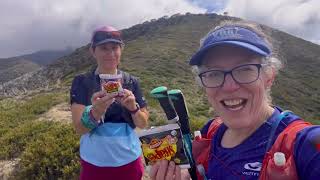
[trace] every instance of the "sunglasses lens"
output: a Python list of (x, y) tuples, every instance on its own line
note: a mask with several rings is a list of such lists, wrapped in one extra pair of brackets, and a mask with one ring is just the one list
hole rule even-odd
[(114, 31), (108, 32), (99, 31), (97, 32), (96, 32), (93, 38), (93, 42), (97, 42), (95, 43), (102, 41), (106, 39), (114, 39), (122, 41), (120, 40), (122, 40), (121, 35), (122, 34), (118, 31)]

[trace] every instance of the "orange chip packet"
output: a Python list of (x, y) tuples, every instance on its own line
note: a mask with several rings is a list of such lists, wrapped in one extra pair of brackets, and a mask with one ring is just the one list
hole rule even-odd
[(105, 91), (106, 93), (115, 94), (121, 95), (123, 93), (123, 89), (121, 83), (122, 78), (122, 74), (110, 75), (112, 74), (99, 74), (101, 85), (101, 89)]
[(144, 158), (147, 166), (151, 165), (159, 160), (165, 159), (169, 161), (173, 161), (182, 168), (190, 168), (190, 165), (185, 153), (183, 146), (182, 135), (178, 124), (169, 124), (167, 125), (161, 126), (140, 132), (138, 133), (142, 148)]

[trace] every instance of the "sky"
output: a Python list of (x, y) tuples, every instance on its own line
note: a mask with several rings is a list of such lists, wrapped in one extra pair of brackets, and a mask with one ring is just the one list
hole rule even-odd
[(89, 43), (92, 30), (99, 26), (108, 24), (120, 29), (127, 28), (151, 19), (159, 18), (166, 15), (169, 16), (178, 13), (183, 14), (187, 12), (194, 13), (219, 13), (228, 12), (229, 15), (251, 20), (274, 27), (313, 42), (320, 44), (320, 11), (320, 0), (284, 0), (270, 1), (266, 4), (266, 0), (116, 0), (37, 0), (0, 0), (0, 58), (10, 57), (34, 52), (39, 50), (50, 49), (63, 49), (67, 47), (77, 48)]

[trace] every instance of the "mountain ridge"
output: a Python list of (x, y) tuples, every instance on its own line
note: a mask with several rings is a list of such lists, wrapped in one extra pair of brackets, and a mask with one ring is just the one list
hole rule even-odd
[(1, 58), (0, 61), (0, 83), (4, 83), (24, 75), (24, 74), (32, 72), (37, 70), (52, 63), (58, 59), (69, 54), (74, 50), (70, 48), (66, 48), (68, 49), (60, 50), (43, 50), (28, 54), (14, 57), (6, 58)]
[[(198, 47), (200, 38), (206, 34), (212, 27), (216, 26), (219, 22), (227, 20), (241, 20), (236, 18), (214, 14), (188, 14), (186, 15), (179, 15), (169, 18), (162, 18), (141, 24), (136, 25), (122, 31), (126, 45), (123, 54), (120, 67), (121, 69), (140, 77), (142, 87), (152, 106), (156, 106), (156, 103), (148, 96), (148, 91), (160, 85), (164, 85), (170, 88), (180, 89), (186, 94), (190, 109), (193, 115), (200, 115), (200, 119), (207, 117), (210, 112), (202, 90), (196, 85), (188, 60)], [(275, 103), (287, 109), (291, 109), (299, 113), (302, 117), (320, 119), (319, 111), (320, 111), (319, 75), (320, 59), (320, 46), (290, 35), (287, 33), (262, 25), (263, 30), (271, 34), (278, 42), (280, 56), (287, 60), (286, 66), (280, 73), (272, 90), (272, 95)], [(48, 66), (25, 78), (19, 80), (11, 81), (4, 85), (0, 86), (0, 96), (9, 96), (21, 94), (37, 89), (55, 86), (59, 80), (60, 87), (68, 89), (73, 78), (77, 74), (84, 72), (93, 67), (94, 61), (88, 50), (89, 44), (80, 48), (76, 49), (73, 53), (58, 60)]]

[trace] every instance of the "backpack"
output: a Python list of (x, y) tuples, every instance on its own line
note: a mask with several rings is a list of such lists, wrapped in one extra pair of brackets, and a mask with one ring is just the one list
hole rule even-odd
[[(267, 151), (265, 155), (263, 160), (262, 167), (259, 178), (261, 180), (275, 180), (279, 179), (284, 180), (288, 179), (293, 180), (297, 180), (298, 178), (294, 159), (293, 155), (295, 140), (297, 133), (306, 127), (311, 125), (311, 124), (300, 119), (295, 121), (291, 123), (281, 132), (272, 146), (270, 150), (268, 150), (271, 144), (267, 144)], [(218, 117), (212, 121), (209, 127), (206, 137), (194, 141), (192, 149), (194, 158), (197, 166), (197, 180), (206, 180), (205, 173), (208, 169), (208, 162), (210, 158), (210, 154), (212, 138), (222, 123), (222, 120)], [(285, 165), (280, 167), (275, 165), (273, 158), (274, 152), (280, 152), (285, 153), (286, 161)], [(273, 137), (276, 129), (279, 123), (288, 113), (284, 111), (280, 116), (276, 122), (275, 121), (276, 125), (272, 128), (269, 140)]]

